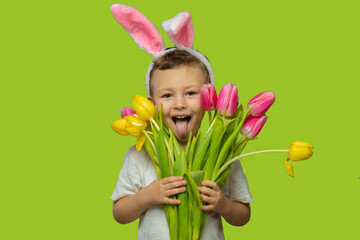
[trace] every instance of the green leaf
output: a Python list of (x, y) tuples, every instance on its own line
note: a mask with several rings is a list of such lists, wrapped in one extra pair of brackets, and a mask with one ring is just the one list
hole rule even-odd
[(210, 145), (213, 133), (213, 129), (211, 129), (209, 133), (202, 139), (201, 144), (199, 144), (199, 146), (196, 152), (195, 153), (194, 157), (192, 170), (194, 171), (197, 170), (201, 170), (205, 164), (206, 160), (205, 156), (208, 150), (209, 146)]
[(183, 192), (178, 195), (178, 198), (181, 202), (179, 206), (178, 204), (178, 232), (179, 240), (184, 240), (188, 239), (189, 233), (188, 234), (189, 228), (189, 223), (190, 225), (189, 216), (189, 211), (188, 198), (188, 194), (187, 192)]
[(201, 186), (202, 185), (201, 183), (203, 180), (204, 175), (205, 171), (203, 170), (197, 170), (199, 171), (194, 171), (190, 172), (190, 173), (193, 178), (193, 179), (197, 186)]
[(227, 167), (226, 170), (221, 173), (220, 176), (219, 175), (215, 181), (218, 185), (220, 187), (222, 187), (226, 182), (229, 176), (231, 168), (231, 165)]
[(210, 180), (213, 174), (214, 168), (217, 163), (218, 155), (220, 150), (222, 137), (224, 132), (224, 123), (223, 119), (219, 118), (217, 118), (213, 127), (213, 130), (211, 142), (210, 149), (209, 148), (210, 153), (209, 157), (206, 159), (205, 168), (204, 180)]
[(171, 130), (170, 133), (170, 138), (171, 136), (174, 140), (173, 141), (173, 152), (176, 160), (179, 159), (181, 151), (180, 145), (179, 144), (172, 132)]
[(201, 131), (199, 130), (197, 134), (196, 139), (194, 152), (196, 155), (197, 150), (198, 152), (199, 146), (201, 143), (203, 139), (203, 137)]
[(185, 153), (186, 159), (188, 159), (190, 147), (192, 140), (192, 132), (190, 132), (190, 133), (187, 143), (185, 147)]
[(156, 150), (158, 154), (158, 160), (160, 168), (161, 174), (161, 179), (164, 178), (171, 176), (169, 159), (168, 158), (168, 154), (165, 142), (164, 130), (162, 122), (161, 113), (160, 115), (160, 128), (157, 139), (155, 139), (155, 144)]
[(192, 168), (193, 158), (194, 156), (195, 146), (197, 139), (198, 135), (196, 136), (195, 136), (193, 140), (192, 139), (191, 144), (188, 157), (187, 159), (188, 161), (188, 171), (190, 172)]
[(235, 148), (233, 156), (239, 156), (245, 147), (248, 141), (249, 140), (245, 138), (243, 141), (241, 141), (239, 145)]
[(182, 176), (186, 173), (187, 169), (187, 161), (185, 155), (185, 151), (181, 151), (181, 153), (179, 159), (175, 162), (174, 171), (174, 175), (177, 176)]

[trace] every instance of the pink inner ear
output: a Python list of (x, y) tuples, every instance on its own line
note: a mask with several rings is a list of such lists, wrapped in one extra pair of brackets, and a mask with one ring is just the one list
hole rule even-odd
[(160, 34), (154, 25), (140, 12), (136, 9), (129, 6), (118, 4), (112, 4), (111, 11), (117, 21), (133, 38), (140, 47), (152, 55), (156, 55), (162, 52), (165, 48), (163, 40)]
[(187, 12), (181, 12), (171, 19), (164, 21), (162, 24), (163, 29), (164, 29), (176, 47), (183, 47), (192, 48), (194, 37), (194, 29), (193, 27), (191, 14)]
[(182, 45), (188, 48), (192, 47), (192, 45), (194, 37), (194, 30), (192, 22), (192, 19), (190, 14), (186, 12), (187, 13), (184, 13), (179, 22), (179, 24), (174, 31), (175, 35), (173, 35), (174, 40), (175, 40)]

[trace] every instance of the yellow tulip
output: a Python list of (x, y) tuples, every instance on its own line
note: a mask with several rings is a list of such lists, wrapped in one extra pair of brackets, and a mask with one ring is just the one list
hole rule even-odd
[(311, 157), (313, 153), (311, 149), (314, 147), (310, 144), (305, 142), (295, 141), (291, 143), (289, 149), (289, 156), (290, 160), (294, 161), (305, 160)]
[(155, 107), (152, 102), (147, 99), (143, 96), (139, 95), (135, 95), (133, 98), (133, 106), (135, 110), (137, 115), (142, 119), (146, 121), (150, 120), (154, 116), (155, 112)]
[(146, 136), (143, 134), (142, 134), (138, 137), (137, 138), (137, 142), (136, 147), (137, 151), (140, 151), (146, 140)]
[(111, 126), (115, 132), (116, 131), (118, 134), (123, 135), (130, 135), (130, 134), (126, 129), (127, 124), (126, 120), (122, 119), (118, 119), (114, 121), (111, 125)]
[(144, 129), (145, 131), (146, 126), (146, 122), (137, 116), (135, 115), (129, 115), (123, 118), (126, 122), (126, 129), (132, 136), (139, 137), (142, 133)]
[(288, 173), (291, 177), (294, 177), (293, 168), (293, 167), (289, 161), (290, 160), (294, 161), (298, 161), (305, 160), (311, 157), (313, 154), (312, 150), (310, 150), (314, 147), (310, 144), (305, 142), (295, 141), (291, 143), (289, 149), (289, 155), (286, 157), (285, 162), (285, 167)]

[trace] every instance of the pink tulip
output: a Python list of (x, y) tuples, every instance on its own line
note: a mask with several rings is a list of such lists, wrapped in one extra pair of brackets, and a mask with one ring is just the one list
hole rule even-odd
[(226, 83), (221, 90), (217, 103), (217, 109), (220, 113), (221, 115), (226, 116), (230, 116), (234, 114), (237, 109), (239, 100), (238, 97), (238, 91), (235, 85), (230, 83)]
[(217, 100), (218, 100), (216, 91), (214, 85), (213, 85), (209, 83), (207, 84), (202, 85), (201, 89), (200, 102), (202, 109), (206, 111), (211, 111), (215, 109), (216, 109)]
[(133, 115), (137, 113), (132, 109), (129, 107), (125, 107), (120, 109), (121, 115), (122, 119), (123, 118), (129, 115)]
[(255, 116), (261, 116), (265, 114), (266, 112), (274, 102), (275, 100), (275, 96), (274, 92), (270, 91), (265, 91), (257, 95), (250, 100), (248, 104), (248, 110), (251, 106), (252, 108), (250, 112), (250, 115)]
[(254, 138), (257, 136), (267, 120), (268, 116), (264, 115), (260, 117), (256, 117), (250, 116), (246, 120), (240, 131), (240, 132), (244, 137), (249, 138)]

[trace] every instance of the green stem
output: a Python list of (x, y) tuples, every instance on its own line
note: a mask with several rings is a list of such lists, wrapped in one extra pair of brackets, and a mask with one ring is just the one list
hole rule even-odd
[(213, 119), (212, 118), (212, 122), (210, 126), (209, 127), (209, 128), (206, 133), (205, 136), (209, 133), (213, 126), (215, 122), (219, 115), (219, 110), (215, 115)]
[(154, 153), (157, 153), (156, 148), (153, 141), (147, 132), (148, 131), (143, 130), (143, 132), (150, 143), (154, 151)]
[(160, 128), (156, 122), (153, 118), (150, 118), (150, 120), (154, 125), (159, 132)]
[(213, 123), (212, 122), (212, 120), (211, 111), (208, 111), (209, 120), (209, 124)]
[(264, 150), (248, 153), (241, 155), (240, 155), (236, 157), (231, 159), (222, 166), (218, 171), (218, 176), (230, 165), (237, 160), (240, 160), (238, 159), (246, 157), (248, 156), (262, 153), (275, 152), (289, 152), (289, 150), (287, 149), (274, 149), (272, 150)]
[(246, 137), (242, 136), (241, 137), (236, 143), (234, 149), (236, 149), (241, 143), (244, 139)]
[(164, 141), (166, 146), (168, 150), (169, 161), (170, 159), (169, 163), (171, 175), (173, 175), (173, 167), (175, 163), (174, 164), (175, 160), (174, 162), (174, 156), (172, 152), (169, 144), (166, 138), (164, 136)]

